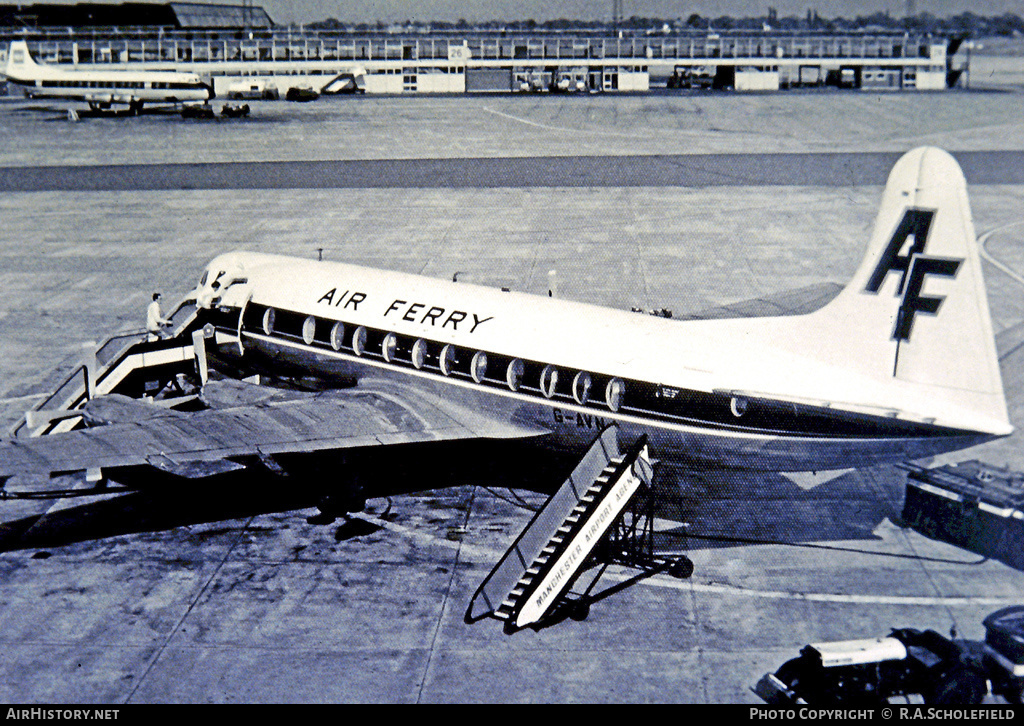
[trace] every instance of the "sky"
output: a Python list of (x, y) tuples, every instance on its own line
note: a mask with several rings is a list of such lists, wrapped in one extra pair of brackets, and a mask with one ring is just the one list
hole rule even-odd
[[(567, 18), (589, 20), (611, 20), (613, 0), (258, 0), (253, 0), (254, 4), (263, 6), (276, 23), (305, 23), (332, 17), (348, 22), (397, 22), (408, 20), (476, 21)], [(904, 15), (908, 4), (904, 0), (623, 0), (624, 16), (685, 18), (695, 12), (705, 16), (764, 16), (769, 6), (776, 8), (780, 15), (804, 16), (811, 7), (824, 17), (867, 15), (877, 11), (886, 11), (897, 17)], [(1023, 0), (913, 0), (918, 12), (926, 11), (938, 16), (947, 16), (968, 10), (981, 14), (1021, 13), (1024, 9)], [(231, 4), (239, 4), (241, 0), (223, 0)], [(213, 3), (218, 0), (199, 0)]]

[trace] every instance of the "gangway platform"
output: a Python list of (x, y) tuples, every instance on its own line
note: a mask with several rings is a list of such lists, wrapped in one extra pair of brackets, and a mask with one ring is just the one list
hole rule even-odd
[[(607, 565), (612, 563), (639, 568), (647, 575), (671, 567), (677, 576), (688, 577), (693, 567), (687, 558), (659, 559), (653, 553), (653, 499), (651, 492), (653, 469), (645, 435), (624, 453), (619, 452), (617, 426), (612, 425), (602, 432), (561, 487), (538, 512), (476, 591), (464, 616), (468, 624), (489, 617), (504, 621), (506, 633), (541, 624), (568, 602), (574, 618), (581, 619), (589, 612), (590, 594)], [(570, 600), (567, 593), (582, 573), (595, 563), (604, 565), (582, 596)]]
[(177, 305), (168, 318), (171, 322), (167, 337), (158, 338), (142, 330), (115, 334), (96, 346), (89, 345), (82, 362), (63, 378), (55, 390), (32, 407), (7, 433), (12, 437), (39, 436), (71, 430), (80, 425), (81, 417), (77, 412), (92, 397), (110, 393), (121, 393), (136, 398), (154, 395), (171, 383), (179, 373), (194, 373), (197, 367), (205, 369), (205, 348), (201, 340), (204, 332), (197, 330), (197, 310), (193, 302), (187, 299)]

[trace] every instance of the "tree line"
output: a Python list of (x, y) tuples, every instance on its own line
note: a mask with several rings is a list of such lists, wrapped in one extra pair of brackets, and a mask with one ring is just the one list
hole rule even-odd
[(607, 21), (566, 19), (505, 21), (496, 20), (479, 23), (471, 23), (463, 19), (455, 21), (408, 21), (404, 23), (345, 23), (333, 18), (306, 25), (314, 29), (346, 30), (359, 33), (396, 31), (431, 32), (566, 32), (577, 31), (595, 32), (606, 31), (645, 35), (727, 30), (836, 32), (872, 31), (930, 33), (975, 37), (1024, 35), (1024, 18), (1014, 13), (987, 16), (968, 12), (941, 18), (926, 12), (911, 16), (895, 17), (883, 12), (849, 18), (840, 17), (826, 18), (809, 9), (805, 16), (781, 16), (770, 7), (766, 16), (740, 18), (729, 16), (707, 17), (694, 13), (684, 20), (633, 16), (616, 24)]

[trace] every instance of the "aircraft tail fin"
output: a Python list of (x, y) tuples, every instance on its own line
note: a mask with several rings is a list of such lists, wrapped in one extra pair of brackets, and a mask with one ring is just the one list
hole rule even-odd
[(27, 44), (25, 41), (17, 40), (19, 41), (12, 41), (8, 49), (6, 63), (4, 69), (4, 76), (24, 77), (25, 72), (36, 67), (37, 65), (32, 57)]
[(1010, 429), (976, 237), (962, 171), (951, 155), (937, 148), (923, 147), (908, 152), (896, 164), (889, 177), (866, 255), (852, 280), (836, 299), (814, 314), (821, 325), (817, 331), (840, 339), (847, 365), (877, 380), (887, 377), (927, 392), (939, 410), (947, 404), (978, 422), (989, 422), (986, 431), (1008, 433)]

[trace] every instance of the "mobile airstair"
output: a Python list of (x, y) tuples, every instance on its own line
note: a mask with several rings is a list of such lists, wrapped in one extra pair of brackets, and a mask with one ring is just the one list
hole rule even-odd
[[(541, 624), (565, 610), (575, 619), (585, 619), (591, 602), (611, 592), (590, 595), (609, 563), (640, 569), (643, 577), (668, 568), (677, 576), (689, 577), (693, 566), (686, 557), (656, 558), (653, 548), (653, 497), (651, 491), (653, 468), (644, 436), (622, 454), (618, 446), (618, 428), (613, 425), (600, 434), (565, 482), (534, 517), (475, 593), (464, 616), (467, 624), (489, 617), (504, 621), (506, 633)], [(582, 595), (571, 596), (571, 588), (582, 573), (594, 564), (602, 567)]]
[(77, 412), (86, 402), (96, 396), (111, 393), (119, 393), (136, 398), (157, 395), (176, 380), (180, 373), (205, 372), (205, 347), (202, 340), (203, 332), (197, 329), (197, 309), (193, 302), (187, 299), (178, 304), (171, 314), (167, 337), (158, 338), (144, 331), (133, 331), (113, 335), (98, 345), (89, 344), (85, 351), (84, 360), (58, 382), (54, 391), (34, 405), (8, 432), (11, 437), (39, 436), (71, 430), (80, 424), (81, 416)]

